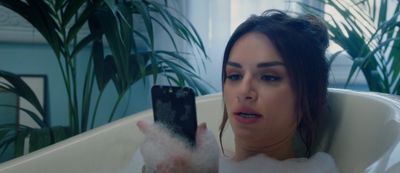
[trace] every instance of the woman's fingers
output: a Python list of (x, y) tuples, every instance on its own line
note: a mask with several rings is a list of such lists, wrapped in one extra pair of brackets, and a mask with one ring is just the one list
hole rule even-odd
[(204, 137), (207, 130), (207, 126), (206, 123), (202, 123), (198, 125), (196, 133), (196, 145), (198, 146), (202, 145), (204, 141)]
[(204, 123), (200, 123), (198, 126), (198, 130), (203, 131), (205, 131), (207, 128), (207, 124), (203, 122)]
[(164, 164), (159, 164), (158, 166), (157, 164), (156, 172), (159, 173), (172, 173), (172, 169), (171, 171), (172, 167), (171, 169), (168, 165)]
[(175, 170), (177, 170), (174, 172), (181, 173), (187, 172), (189, 171), (187, 165), (188, 159), (184, 157), (180, 156), (179, 156), (175, 158), (174, 161)]
[[(196, 148), (194, 151), (187, 147), (188, 145), (170, 133), (166, 127), (162, 126), (162, 124), (154, 123), (143, 121), (138, 121), (137, 125), (146, 138), (145, 142), (140, 148), (145, 162), (148, 167), (160, 173), (176, 173), (199, 172), (211, 172), (207, 170), (213, 170), (218, 168), (218, 145), (215, 141), (214, 137), (208, 129), (206, 124), (202, 123), (197, 126), (196, 139)], [(208, 165), (210, 161), (212, 163), (210, 168), (203, 166), (205, 171), (196, 171), (199, 165)], [(214, 157), (216, 154), (216, 160)]]
[(187, 158), (186, 158), (179, 156), (174, 157), (176, 158), (172, 158), (172, 162), (171, 163), (167, 162), (166, 163), (162, 163), (156, 166), (156, 168), (157, 172), (162, 173), (185, 173), (189, 171), (187, 167)]
[(218, 143), (215, 138), (211, 131), (207, 129), (207, 124), (203, 123), (198, 126), (196, 137), (196, 150), (194, 150), (193, 154), (192, 154), (190, 163), (192, 163), (193, 167), (196, 172), (217, 172), (218, 168), (218, 164), (219, 152)]
[(146, 121), (141, 120), (137, 122), (137, 125), (141, 132), (146, 135), (149, 131), (151, 127), (151, 123), (150, 123)]

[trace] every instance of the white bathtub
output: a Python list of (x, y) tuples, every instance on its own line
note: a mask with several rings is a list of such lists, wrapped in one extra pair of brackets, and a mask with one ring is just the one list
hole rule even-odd
[[(329, 153), (334, 157), (341, 172), (346, 173), (376, 172), (400, 173), (400, 102), (397, 97), (379, 95), (374, 93), (334, 89), (329, 89), (329, 101), (333, 115), (337, 118), (336, 129), (331, 139)], [(10, 161), (0, 164), (0, 173), (110, 173), (127, 172), (135, 167), (133, 160), (133, 154), (143, 140), (143, 136), (136, 127), (136, 122), (141, 119), (152, 120), (152, 111), (148, 110), (119, 120), (71, 138), (51, 146)], [(222, 113), (222, 102), (220, 94), (197, 97), (198, 122), (207, 122), (208, 128), (217, 134), (218, 128)], [(225, 134), (223, 144), (226, 149), (233, 149), (232, 133), (228, 130)]]

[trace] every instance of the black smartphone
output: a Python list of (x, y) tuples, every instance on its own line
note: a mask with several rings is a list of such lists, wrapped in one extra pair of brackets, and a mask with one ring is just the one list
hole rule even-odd
[(154, 121), (159, 122), (165, 125), (175, 133), (183, 137), (193, 148), (195, 145), (195, 140), (197, 125), (196, 111), (195, 100), (195, 95), (192, 89), (185, 87), (166, 86), (158, 85), (154, 85), (151, 90)]

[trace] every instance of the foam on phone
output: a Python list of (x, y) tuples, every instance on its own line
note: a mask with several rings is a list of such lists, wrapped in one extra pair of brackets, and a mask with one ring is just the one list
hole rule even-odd
[(159, 123), (154, 123), (156, 124), (150, 126), (146, 133), (146, 137), (145, 141), (140, 148), (140, 150), (146, 165), (146, 172), (151, 172), (155, 170), (161, 163), (165, 167), (173, 167), (174, 163), (172, 158), (180, 157), (186, 159), (187, 159), (187, 165), (191, 165), (186, 169), (189, 169), (188, 172), (197, 173), (209, 173), (218, 172), (218, 164), (219, 152), (218, 145), (214, 136), (210, 131), (206, 131), (202, 139), (202, 145), (197, 145), (195, 149), (192, 149), (187, 141), (178, 135), (174, 134), (168, 129), (163, 125)]

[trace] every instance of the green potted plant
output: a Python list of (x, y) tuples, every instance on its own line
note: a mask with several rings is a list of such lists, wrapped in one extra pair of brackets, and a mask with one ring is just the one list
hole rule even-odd
[(331, 40), (343, 48), (343, 51), (336, 52), (330, 57), (333, 61), (340, 53), (344, 51), (349, 54), (353, 62), (346, 84), (347, 85), (356, 75), (360, 70), (364, 74), (370, 91), (373, 91), (400, 95), (400, 29), (400, 22), (399, 18), (400, 14), (400, 8), (399, 1), (375, 0), (371, 1), (365, 0), (320, 0), (325, 4), (325, 8), (330, 8), (334, 13), (332, 14), (302, 3), (305, 10), (314, 13), (318, 13), (322, 12), (326, 17), (328, 29), (330, 34)]
[[(118, 96), (108, 119), (108, 123), (114, 119), (115, 111), (123, 97), (132, 85), (151, 76), (155, 83), (160, 75), (170, 82), (180, 86), (187, 85), (195, 89), (198, 94), (203, 94), (208, 92), (210, 88), (196, 73), (196, 69), (186, 57), (192, 52), (184, 52), (179, 49), (178, 42), (188, 43), (192, 47), (192, 51), (198, 50), (203, 57), (207, 58), (203, 44), (194, 27), (181, 15), (169, 7), (168, 2), (161, 3), (150, 0), (88, 0), (0, 0), (0, 5), (12, 10), (24, 18), (37, 29), (46, 40), (55, 54), (55, 59), (59, 64), (68, 97), (68, 115), (69, 119), (68, 126), (53, 126), (39, 117), (52, 116), (45, 113), (33, 92), (16, 74), (0, 70), (0, 77), (6, 78), (7, 83), (0, 83), (0, 88), (13, 92), (30, 102), (41, 115), (36, 114), (29, 110), (18, 108), (27, 113), (41, 128), (34, 128), (18, 124), (10, 124), (0, 125), (0, 155), (12, 144), (15, 144), (15, 157), (23, 154), (25, 138), (29, 137), (29, 152), (34, 151), (69, 137), (86, 131), (93, 128), (102, 95), (107, 85), (113, 85)], [(167, 35), (173, 46), (173, 50), (161, 50), (156, 48), (155, 44), (158, 40), (154, 35), (154, 26), (159, 26)], [(91, 45), (91, 54), (88, 60), (85, 74), (77, 73), (77, 54), (83, 49)], [(90, 32), (80, 39), (79, 34), (86, 23), (89, 27)], [(106, 55), (105, 51), (109, 50), (110, 54)], [(144, 30), (137, 29), (144, 26)], [(82, 91), (77, 90), (83, 87)]]

